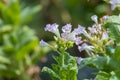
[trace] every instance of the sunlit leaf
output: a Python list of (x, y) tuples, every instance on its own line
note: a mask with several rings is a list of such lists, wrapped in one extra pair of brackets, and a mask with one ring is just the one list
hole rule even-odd
[(7, 57), (1, 56), (0, 57), (0, 63), (5, 63), (10, 64), (10, 63), (9, 59), (5, 58)]
[(97, 75), (95, 79), (96, 80), (109, 80), (110, 75), (107, 73), (103, 71), (99, 71), (97, 74)]
[(3, 19), (6, 24), (9, 24), (18, 25), (20, 21), (20, 10), (19, 1), (17, 0), (10, 0), (7, 5), (8, 6), (6, 6), (2, 9), (2, 13)]

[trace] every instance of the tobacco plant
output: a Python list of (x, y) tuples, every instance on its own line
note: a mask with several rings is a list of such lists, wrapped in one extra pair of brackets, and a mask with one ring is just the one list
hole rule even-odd
[[(55, 23), (56, 24), (47, 24), (45, 28), (45, 31), (48, 31), (53, 33), (57, 36), (54, 37), (56, 44), (55, 46), (51, 46), (51, 45), (47, 43), (42, 40), (40, 41), (40, 45), (43, 46), (48, 46), (50, 47), (58, 53), (59, 55), (53, 57), (57, 63), (56, 64), (52, 64), (52, 69), (45, 67), (44, 67), (42, 71), (49, 73), (52, 79), (53, 80), (77, 80), (77, 78), (76, 76), (78, 72), (78, 70), (86, 66), (93, 67), (99, 70), (98, 72), (94, 73), (96, 76), (94, 80), (120, 80), (120, 38), (120, 16), (115, 16), (117, 15), (110, 16), (106, 15), (99, 19), (98, 18), (95, 14), (91, 18), (92, 21), (94, 21), (94, 24), (90, 27), (86, 28), (80, 25), (72, 31), (72, 25), (70, 24), (66, 24), (66, 25), (62, 27), (62, 33), (60, 34), (61, 30), (60, 32), (58, 28), (59, 25)], [(81, 55), (82, 53), (80, 52), (84, 51), (87, 53), (88, 57), (84, 58), (76, 57), (72, 56), (68, 53), (65, 51), (69, 48), (73, 47), (73, 44), (77, 45)], [(120, 1), (118, 0), (109, 0), (111, 1), (105, 0), (107, 2), (111, 4), (111, 9), (113, 10), (120, 6)]]

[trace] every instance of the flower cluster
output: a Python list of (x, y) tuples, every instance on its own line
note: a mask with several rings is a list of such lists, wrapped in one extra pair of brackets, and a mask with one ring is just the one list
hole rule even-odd
[[(91, 18), (95, 23), (92, 27), (88, 27), (88, 31), (85, 29), (86, 28), (80, 25), (72, 31), (72, 26), (71, 24), (67, 24), (63, 26), (61, 30), (62, 32), (61, 34), (58, 28), (59, 26), (59, 25), (55, 23), (53, 24), (47, 24), (45, 28), (45, 31), (48, 31), (54, 33), (58, 39), (56, 39), (56, 41), (58, 40), (59, 42), (59, 44), (61, 44), (65, 46), (65, 47), (61, 47), (65, 49), (69, 48), (64, 45), (67, 44), (68, 46), (68, 42), (70, 42), (75, 43), (78, 47), (78, 49), (80, 52), (84, 50), (90, 55), (90, 53), (94, 52), (95, 51), (103, 53), (105, 45), (106, 45), (105, 41), (110, 39), (109, 38), (109, 37), (106, 31), (102, 26), (102, 23), (99, 24), (98, 17), (95, 15), (94, 14)], [(47, 43), (42, 40), (40, 42), (41, 46), (48, 46), (48, 43)], [(108, 16), (105, 16), (101, 19), (103, 20), (107, 19)]]
[[(61, 35), (59, 32), (60, 32), (58, 28), (59, 25), (55, 23), (53, 24), (47, 24), (45, 28), (45, 31), (48, 31), (54, 33), (58, 38), (62, 39), (62, 40), (67, 42), (70, 41), (76, 44), (77, 45), (80, 45), (82, 42), (82, 37), (81, 37), (77, 35), (85, 34), (83, 35), (88, 36), (90, 35), (86, 32), (85, 27), (84, 27), (80, 25), (79, 24), (77, 29), (76, 27), (72, 32), (72, 25), (70, 24), (66, 24), (66, 25), (62, 27), (62, 31)], [(47, 46), (48, 44), (42, 40), (40, 42), (41, 46)], [(79, 51), (81, 51), (85, 49), (85, 48), (81, 50)], [(79, 47), (81, 46), (77, 46)]]
[(95, 15), (94, 15), (90, 18), (96, 23), (91, 26), (93, 27), (88, 27), (88, 33), (90, 37), (90, 39), (89, 37), (87, 41), (94, 47), (94, 52), (96, 53), (100, 53), (98, 52), (103, 53), (105, 53), (105, 47), (107, 44), (108, 41), (109, 43), (109, 37), (107, 32), (106, 29), (103, 28), (102, 25), (104, 22), (108, 17), (109, 16), (104, 16), (101, 18), (101, 22), (98, 21), (98, 17)]

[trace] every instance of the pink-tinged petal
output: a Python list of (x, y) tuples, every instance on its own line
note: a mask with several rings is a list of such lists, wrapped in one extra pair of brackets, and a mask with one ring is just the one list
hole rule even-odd
[(75, 41), (76, 37), (77, 36), (73, 33), (68, 33), (66, 32), (61, 34), (62, 39), (66, 40)]
[(88, 27), (88, 30), (91, 32), (89, 33), (95, 34), (93, 33), (97, 33), (97, 31), (95, 27)]
[(74, 33), (77, 35), (81, 34), (85, 32), (85, 27), (84, 27), (80, 25), (79, 24), (77, 29), (76, 27), (73, 32)]
[(110, 16), (106, 15), (102, 17), (104, 20), (105, 20)]
[(64, 40), (68, 40), (69, 33), (64, 32), (64, 33), (61, 34), (61, 36)]
[(59, 28), (58, 30), (59, 25), (55, 23), (53, 24), (47, 24), (45, 28), (45, 31), (48, 31), (53, 33), (57, 36), (60, 37)]
[(70, 24), (66, 24), (66, 25), (62, 27), (62, 31), (65, 32), (66, 32), (70, 33), (72, 29), (71, 27), (73, 26)]
[(77, 37), (75, 41), (76, 46), (77, 45), (81, 44), (81, 40), (82, 38), (81, 37)]
[(104, 40), (109, 38), (109, 37), (107, 32), (103, 32), (102, 34), (102, 38), (100, 39)]
[(81, 52), (85, 49), (81, 46), (78, 46), (78, 50)]

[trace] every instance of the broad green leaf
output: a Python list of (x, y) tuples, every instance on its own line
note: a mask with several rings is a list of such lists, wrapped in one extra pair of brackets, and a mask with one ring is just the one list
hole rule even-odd
[(111, 16), (109, 17), (105, 20), (105, 22), (103, 26), (106, 27), (111, 39), (115, 40), (117, 43), (118, 46), (120, 43), (120, 16)]
[(113, 56), (115, 52), (115, 47), (111, 46), (106, 46), (106, 54), (110, 56)]
[[(109, 58), (108, 62), (107, 60), (108, 66), (110, 68), (107, 68), (111, 70), (109, 71), (120, 71), (120, 61), (117, 60), (113, 58)], [(107, 69), (106, 68), (106, 70), (107, 70)]]
[(103, 71), (99, 71), (97, 74), (97, 77), (96, 75), (95, 80), (109, 80), (110, 74)]
[(117, 25), (111, 24), (111, 27), (110, 25), (108, 29), (107, 27), (107, 30), (109, 34), (111, 39), (116, 41), (118, 46), (119, 44), (120, 46), (120, 25)]
[(118, 46), (115, 51), (114, 56), (115, 59), (119, 61), (120, 61), (120, 46)]
[(82, 61), (81, 62), (81, 63), (79, 67), (81, 68), (87, 65), (89, 65), (93, 67), (96, 67), (98, 69), (104, 69), (104, 68), (107, 63), (107, 58), (106, 57), (98, 56), (94, 56), (92, 57), (86, 58)]
[(120, 16), (118, 16), (112, 15), (114, 16), (110, 16), (105, 20), (104, 24), (106, 28), (107, 26), (107, 28), (112, 24), (116, 24), (120, 25)]
[(96, 56), (88, 58), (87, 58), (82, 61), (81, 60), (80, 68), (81, 68), (87, 65), (94, 67), (100, 70), (104, 70), (108, 72), (111, 72), (112, 70), (116, 71), (120, 71), (120, 67), (119, 69), (120, 66), (120, 62), (116, 60), (115, 59), (108, 56), (104, 57), (100, 56)]

